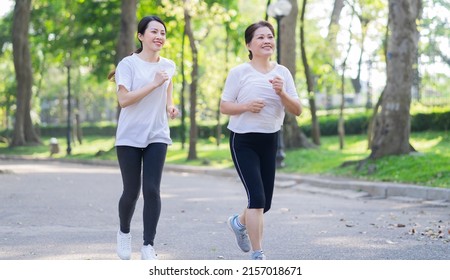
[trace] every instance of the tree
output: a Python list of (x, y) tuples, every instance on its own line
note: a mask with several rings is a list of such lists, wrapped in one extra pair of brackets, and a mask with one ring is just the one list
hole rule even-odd
[(190, 0), (183, 0), (184, 7), (185, 31), (189, 39), (192, 54), (192, 58), (193, 62), (191, 74), (190, 95), (190, 128), (189, 147), (187, 160), (192, 160), (197, 159), (196, 145), (197, 141), (197, 129), (196, 116), (197, 94), (197, 85), (199, 76), (198, 55), (198, 51), (192, 28), (191, 24), (190, 7), (189, 9)]
[[(287, 67), (290, 71), (295, 81), (296, 67), (296, 32), (298, 13), (298, 7), (297, 0), (290, 0), (292, 7), (290, 14), (283, 18), (280, 23), (282, 32), (277, 35), (282, 43), (280, 47), (281, 49), (281, 64)], [(286, 148), (296, 148), (300, 147), (305, 148), (311, 147), (312, 145), (299, 127), (297, 120), (295, 116), (287, 112), (285, 117), (283, 127), (284, 125), (283, 134), (284, 144)]]
[(32, 89), (33, 77), (31, 63), (31, 58), (29, 45), (28, 34), (31, 11), (31, 0), (16, 0), (14, 11), (12, 32), (13, 52), (14, 65), (16, 74), (17, 90), (17, 96), (16, 100), (17, 106), (14, 128), (12, 139), (11, 146), (21, 146), (29, 144), (38, 144), (41, 142), (39, 137), (34, 128), (30, 113), (31, 109)]
[(346, 55), (342, 63), (341, 68), (342, 72), (341, 73), (341, 102), (339, 110), (339, 112), (338, 127), (337, 127), (339, 139), (339, 146), (341, 150), (344, 148), (345, 140), (345, 121), (344, 117), (345, 99), (345, 75), (347, 68), (347, 61), (349, 57), (352, 44), (353, 35), (352, 30), (353, 12), (352, 14), (351, 21), (348, 32), (349, 32), (349, 37)]
[(339, 23), (340, 17), (342, 10), (344, 7), (344, 0), (335, 0), (334, 3), (332, 12), (329, 25), (328, 28), (327, 41), (329, 42), (332, 52), (337, 52), (337, 44), (336, 40), (337, 38), (337, 34), (339, 31), (340, 27)]
[(410, 130), (410, 114), (411, 92), (413, 80), (413, 67), (415, 55), (418, 47), (418, 41), (419, 35), (416, 24), (421, 14), (422, 5), (421, 0), (389, 0), (389, 28), (391, 33), (389, 37), (387, 53), (387, 82), (381, 102), (381, 111), (376, 121), (373, 139), (369, 158), (376, 159), (390, 155), (398, 155), (407, 154), (412, 150), (409, 142)]
[(180, 130), (181, 146), (184, 151), (186, 139), (186, 120), (185, 97), (186, 83), (187, 85), (185, 70), (185, 50), (186, 28), (186, 24), (183, 29), (182, 39), (181, 44), (181, 55), (180, 70), (182, 78), (180, 93), (181, 121)]
[[(120, 30), (118, 39), (116, 47), (116, 65), (125, 57), (134, 51), (135, 45), (134, 37), (137, 23), (136, 14), (136, 0), (122, 0), (121, 5), (120, 26)], [(117, 119), (120, 113), (120, 107), (118, 104), (117, 109)]]
[(312, 136), (314, 144), (320, 145), (320, 129), (316, 113), (316, 107), (314, 93), (314, 83), (313, 78), (309, 64), (306, 52), (305, 43), (305, 16), (306, 10), (307, 0), (303, 0), (303, 4), (302, 7), (300, 20), (301, 24), (300, 31), (300, 46), (301, 56), (304, 68), (305, 75), (307, 84), (307, 92), (312, 118)]
[(121, 4), (120, 27), (120, 31), (118, 40), (116, 48), (116, 61), (117, 63), (123, 58), (129, 55), (135, 48), (135, 37), (137, 21), (136, 16), (136, 0), (122, 0)]

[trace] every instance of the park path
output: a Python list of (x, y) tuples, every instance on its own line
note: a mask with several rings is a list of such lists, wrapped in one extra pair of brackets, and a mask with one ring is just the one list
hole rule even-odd
[[(420, 202), (377, 198), (361, 195), (344, 195), (310, 192), (307, 188), (291, 186), (276, 188), (272, 209), (266, 216), (264, 247), (268, 258), (278, 260), (376, 260), (384, 259), (439, 260), (450, 260), (450, 212), (448, 207)], [(0, 260), (117, 260), (115, 252), (115, 237), (118, 223), (117, 212), (117, 203), (121, 190), (121, 178), (117, 166), (89, 165), (47, 161), (0, 160)], [(161, 260), (231, 260), (248, 259), (248, 255), (240, 252), (236, 247), (225, 222), (229, 215), (239, 212), (245, 204), (244, 191), (235, 175), (201, 174), (187, 170), (182, 172), (165, 170), (162, 183), (162, 212), (155, 247)], [(142, 228), (142, 201), (140, 198), (132, 224), (133, 246), (133, 259), (139, 259)]]

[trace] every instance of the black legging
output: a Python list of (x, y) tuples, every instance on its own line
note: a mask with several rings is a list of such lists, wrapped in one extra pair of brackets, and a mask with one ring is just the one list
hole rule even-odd
[(246, 133), (242, 134), (231, 132), (230, 137), (230, 148), (235, 167), (246, 190), (248, 199), (248, 208), (263, 208), (265, 213), (270, 209), (271, 205), (274, 188), (275, 173), (276, 165), (276, 153), (278, 140), (277, 133)]
[(156, 233), (156, 229), (159, 219), (161, 210), (160, 187), (161, 178), (167, 150), (167, 144), (161, 143), (153, 143), (144, 148), (139, 148), (127, 146), (117, 146), (116, 149), (123, 182), (123, 191), (118, 205), (120, 224), (120, 230), (124, 233), (130, 232), (130, 226), (140, 192), (141, 186), (141, 169), (142, 171), (142, 190), (144, 202), (143, 211), (143, 233), (144, 245), (153, 244)]

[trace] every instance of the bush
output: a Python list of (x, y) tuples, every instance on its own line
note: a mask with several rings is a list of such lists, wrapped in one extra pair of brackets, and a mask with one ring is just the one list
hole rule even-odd
[[(411, 116), (411, 132), (432, 131), (448, 131), (450, 124), (450, 111), (445, 112), (419, 113)], [(368, 113), (366, 114), (357, 114), (346, 117), (345, 124), (345, 133), (348, 135), (352, 135), (365, 134), (367, 131), (369, 120), (371, 115)], [(319, 120), (321, 135), (326, 136), (330, 136), (337, 135), (337, 128), (339, 117), (334, 115), (332, 116), (320, 117)], [(303, 131), (307, 136), (311, 136), (311, 124), (310, 123), (301, 126)]]
[[(450, 111), (445, 112), (419, 113), (411, 116), (411, 132), (429, 131), (448, 131), (450, 124)], [(359, 113), (351, 115), (345, 117), (345, 133), (348, 135), (366, 134), (370, 117), (370, 113)], [(114, 137), (116, 130), (116, 124), (83, 124), (82, 129), (83, 135), (109, 136)], [(339, 116), (335, 115), (329, 116), (320, 116), (319, 120), (321, 135), (326, 136), (330, 136), (337, 135), (337, 128)], [(67, 126), (47, 126), (37, 128), (42, 137), (65, 137), (67, 133)], [(198, 124), (198, 139), (207, 139), (211, 137), (216, 137), (217, 131), (216, 125), (206, 125)], [(171, 125), (171, 137), (174, 139), (181, 139), (181, 124)], [(307, 136), (311, 136), (311, 123), (301, 125), (302, 130)], [(221, 131), (222, 135), (229, 136), (229, 131), (227, 128), (227, 122), (221, 125)], [(7, 138), (11, 137), (12, 131), (8, 130), (0, 131), (0, 137)], [(187, 126), (185, 131), (187, 140), (189, 136), (189, 126)]]
[[(344, 125), (346, 134), (351, 135), (355, 135), (362, 134), (366, 133), (370, 117), (368, 113), (362, 114), (357, 114), (347, 117), (345, 117), (345, 121)], [(331, 116), (319, 117), (319, 123), (321, 135), (326, 136), (338, 135), (338, 126), (339, 116)], [(311, 136), (311, 123), (301, 126), (303, 131), (307, 136)]]
[(411, 117), (411, 130), (419, 132), (420, 131), (432, 130), (435, 131), (448, 131), (450, 124), (450, 111), (446, 112), (434, 112), (427, 114), (423, 113), (419, 113)]

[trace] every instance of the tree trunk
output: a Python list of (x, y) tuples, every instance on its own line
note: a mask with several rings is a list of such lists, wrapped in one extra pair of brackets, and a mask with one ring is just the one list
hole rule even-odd
[(185, 65), (184, 60), (185, 62), (185, 51), (184, 53), (185, 47), (186, 30), (186, 26), (185, 25), (183, 32), (182, 42), (181, 57), (181, 69), (182, 81), (180, 97), (181, 117), (180, 135), (181, 139), (181, 147), (184, 151), (186, 139), (186, 115), (185, 94), (186, 84)]
[(32, 73), (31, 58), (29, 46), (28, 33), (31, 10), (31, 0), (17, 0), (15, 6), (14, 10), (12, 31), (13, 57), (16, 76), (17, 88), (17, 97), (16, 99), (17, 105), (14, 128), (11, 145), (11, 147), (32, 144), (39, 144), (41, 143), (40, 139), (33, 126), (30, 113), (31, 109), (32, 87)]
[(374, 129), (376, 117), (378, 114), (379, 109), (381, 105), (381, 100), (383, 99), (384, 93), (386, 88), (384, 88), (380, 95), (380, 96), (376, 104), (373, 109), (373, 112), (369, 120), (368, 127), (367, 131), (368, 131), (367, 135), (368, 143), (368, 149), (371, 149), (372, 144), (373, 140)]
[[(230, 26), (229, 22), (224, 22), (225, 28), (226, 36), (225, 40), (224, 59), (225, 68), (223, 72), (228, 73), (229, 69), (228, 64), (229, 66), (229, 57), (230, 35)], [(220, 107), (221, 100), (222, 99), (218, 98), (217, 107), (216, 119), (217, 123), (216, 128), (216, 141), (217, 147), (220, 147), (222, 132), (221, 118)], [(223, 86), (220, 87), (220, 92), (224, 91), (223, 90)], [(222, 84), (225, 84), (225, 80), (224, 83)]]
[[(298, 13), (298, 7), (297, 0), (290, 0), (292, 7), (290, 14), (281, 20), (281, 31), (279, 35), (282, 43), (280, 47), (281, 53), (281, 64), (287, 67), (290, 71), (295, 81), (296, 65), (296, 32)], [(287, 149), (294, 148), (306, 148), (311, 147), (311, 144), (300, 128), (298, 124), (296, 116), (295, 116), (286, 111), (283, 127), (283, 135), (284, 145)]]
[(344, 148), (345, 142), (345, 121), (344, 117), (345, 101), (345, 79), (346, 61), (348, 56), (347, 52), (347, 56), (342, 66), (341, 85), (341, 101), (339, 113), (338, 125), (337, 127), (339, 139), (339, 145), (341, 151)]
[(365, 40), (367, 36), (368, 26), (368, 25), (370, 21), (362, 16), (357, 16), (360, 20), (362, 28), (361, 41), (361, 48), (358, 63), (357, 75), (355, 79), (352, 79), (352, 84), (355, 91), (355, 94), (360, 94), (361, 92), (362, 85), (361, 84), (361, 75), (362, 65), (363, 55), (365, 51), (364, 47), (365, 45)]
[(122, 0), (121, 7), (120, 30), (116, 50), (116, 64), (125, 57), (129, 55), (133, 52), (136, 47), (135, 42), (135, 38), (137, 22), (136, 15), (137, 5), (136, 0)]
[[(376, 120), (379, 110), (381, 106), (381, 102), (383, 98), (386, 88), (387, 87), (384, 87), (380, 95), (374, 108), (371, 116), (369, 120), (367, 137), (368, 141), (368, 149), (371, 149), (375, 132), (374, 131)], [(387, 58), (387, 51), (389, 35), (390, 18), (388, 18), (388, 23), (385, 29), (384, 35), (383, 46), (383, 51), (385, 59), (385, 64), (388, 65), (389, 61)], [(387, 85), (387, 81), (386, 79), (386, 83)]]
[(268, 0), (266, 5), (265, 14), (265, 19), (264, 17), (265, 21), (268, 21), (269, 16), (267, 12), (268, 10), (269, 5), (271, 4), (271, 0)]
[(387, 83), (381, 103), (382, 108), (375, 125), (375, 132), (371, 148), (372, 148), (370, 158), (375, 159), (390, 155), (398, 155), (407, 154), (411, 151), (411, 147), (409, 143), (410, 131), (410, 114), (411, 92), (413, 80), (413, 69), (414, 59), (418, 44), (419, 32), (418, 34), (416, 23), (420, 16), (422, 6), (420, 0), (389, 0), (389, 26), (391, 33), (388, 44)]
[[(136, 49), (135, 42), (135, 38), (137, 22), (136, 14), (137, 6), (137, 0), (121, 0), (121, 7), (120, 30), (118, 40), (116, 47), (116, 65), (125, 57), (129, 55)], [(116, 119), (118, 119), (121, 109), (119, 104), (117, 104), (116, 111)]]
[(184, 13), (186, 33), (189, 39), (192, 53), (193, 64), (191, 73), (190, 96), (189, 100), (190, 102), (190, 125), (189, 144), (189, 148), (187, 160), (192, 160), (197, 159), (196, 145), (197, 143), (197, 132), (196, 115), (197, 87), (199, 66), (198, 65), (198, 52), (194, 37), (193, 32), (191, 25), (191, 17), (187, 5), (189, 2), (189, 0), (183, 0), (184, 6)]
[(82, 145), (83, 139), (83, 133), (81, 124), (82, 124), (81, 118), (80, 115), (80, 101), (78, 95), (75, 99), (75, 129), (75, 134), (79, 144)]
[(340, 15), (344, 6), (344, 0), (335, 0), (330, 21), (328, 28), (327, 40), (330, 44), (330, 47), (333, 53), (337, 52), (336, 39), (338, 31), (339, 33), (340, 26), (339, 22), (340, 18)]
[(301, 56), (304, 68), (307, 83), (307, 87), (308, 97), (311, 113), (312, 119), (312, 136), (314, 144), (320, 145), (320, 129), (317, 116), (317, 111), (315, 103), (314, 86), (314, 82), (309, 65), (306, 53), (304, 32), (305, 16), (307, 0), (303, 0), (303, 4), (301, 12), (300, 42)]
[[(341, 151), (344, 148), (345, 144), (345, 120), (344, 116), (345, 102), (345, 76), (347, 64), (347, 61), (349, 57), (352, 44), (353, 35), (352, 30), (352, 24), (350, 24), (349, 29), (349, 38), (348, 45), (345, 58), (342, 64), (341, 83), (341, 101), (339, 113), (338, 128), (338, 132), (340, 147)], [(352, 16), (351, 21), (353, 17), (353, 13)]]

